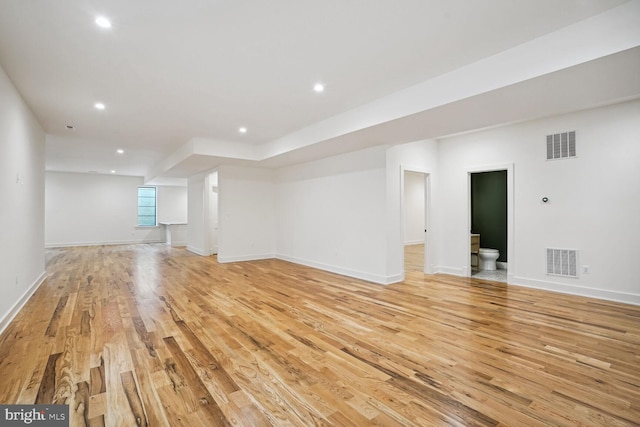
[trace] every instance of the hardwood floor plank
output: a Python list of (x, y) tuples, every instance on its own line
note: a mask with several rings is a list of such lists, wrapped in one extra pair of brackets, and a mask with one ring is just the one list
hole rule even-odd
[(441, 413), (448, 418), (450, 417), (460, 422), (466, 422), (470, 425), (496, 425), (497, 421), (463, 404), (459, 401), (452, 399), (447, 393), (443, 393), (410, 378), (402, 374), (386, 368), (376, 362), (369, 360), (364, 356), (348, 349), (344, 348), (344, 352), (386, 374), (390, 377), (387, 382), (413, 397), (414, 400), (419, 399), (426, 399), (430, 407), (440, 409)]
[[(21, 389), (16, 390), (19, 392), (14, 401), (26, 404), (31, 404), (35, 402), (39, 393), (45, 370), (47, 369), (49, 356), (53, 353), (51, 343), (47, 342), (37, 346), (30, 346), (29, 351), (25, 353), (19, 350), (19, 346), (14, 347), (15, 354), (18, 358), (13, 366), (17, 369), (24, 370), (24, 372), (31, 372), (29, 380), (21, 382)], [(0, 381), (0, 386), (4, 385), (4, 381)], [(4, 369), (0, 366), (0, 371)], [(11, 380), (9, 384), (14, 383)]]
[(173, 361), (167, 363), (167, 371), (172, 379), (173, 389), (184, 389), (185, 393), (181, 394), (183, 399), (187, 405), (189, 412), (198, 412), (204, 415), (209, 424), (207, 425), (231, 426), (224, 414), (204, 385), (189, 362), (188, 358), (173, 337), (168, 337), (163, 340), (173, 357)]
[(74, 406), (70, 410), (70, 414), (72, 410), (75, 416), (71, 417), (74, 421), (74, 425), (86, 426), (90, 424), (89, 418), (88, 414), (89, 414), (90, 397), (89, 386), (86, 381), (77, 384), (74, 401)]
[(56, 369), (57, 361), (63, 353), (57, 353), (49, 356), (37, 396), (34, 404), (53, 404), (56, 385)]
[[(104, 347), (105, 379), (107, 413), (105, 413), (105, 423), (108, 425), (135, 425), (135, 419), (130, 409), (127, 397), (121, 383), (121, 373), (133, 370), (134, 368), (130, 356), (128, 347), (122, 333), (117, 333)], [(119, 408), (115, 411), (113, 408)]]
[(100, 415), (93, 418), (89, 419), (89, 424), (88, 422), (87, 427), (106, 427), (104, 415)]
[(422, 255), (418, 246), (409, 248), (405, 282), (381, 286), (278, 260), (219, 264), (215, 257), (202, 257), (168, 245), (152, 244), (53, 249), (48, 252), (47, 279), (0, 337), (0, 403), (65, 403), (70, 405), (71, 426), (189, 426), (359, 426), (370, 425), (393, 426), (640, 426), (640, 307), (531, 289), (487, 281), (443, 275), (426, 276), (421, 272)]
[(52, 316), (49, 324), (45, 333), (46, 336), (51, 337), (55, 337), (58, 331), (59, 327), (60, 319), (65, 308), (69, 297), (67, 295), (60, 298)]
[[(75, 341), (73, 337), (69, 336), (66, 340), (64, 350), (56, 362), (55, 375), (55, 391), (52, 404), (70, 404), (75, 391), (75, 386), (77, 378), (74, 377), (74, 367), (75, 346)], [(75, 366), (81, 366), (77, 362)]]
[(158, 426), (169, 425), (165, 413), (162, 409), (162, 405), (152, 378), (152, 372), (149, 368), (149, 363), (148, 352), (141, 349), (131, 351), (132, 360), (136, 369), (136, 377), (138, 382), (140, 399), (145, 410), (149, 426)]
[(120, 374), (122, 386), (128, 402), (132, 414), (135, 421), (135, 425), (145, 427), (149, 425), (142, 400), (139, 394), (137, 386), (132, 371), (128, 371)]
[(97, 394), (104, 393), (106, 392), (105, 371), (104, 360), (101, 355), (99, 366), (94, 367), (90, 368), (90, 395), (93, 396)]

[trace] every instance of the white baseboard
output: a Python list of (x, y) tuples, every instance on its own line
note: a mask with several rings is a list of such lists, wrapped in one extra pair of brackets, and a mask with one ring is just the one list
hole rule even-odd
[[(614, 291), (602, 289), (592, 288), (543, 280), (539, 280), (516, 276), (512, 273), (508, 271), (507, 278), (507, 283), (511, 285), (556, 292), (573, 295), (600, 299), (631, 304), (640, 305), (640, 294), (628, 293)], [(467, 277), (467, 271), (463, 268), (458, 268), (442, 266), (437, 266), (434, 270), (434, 272), (464, 277)]]
[(275, 258), (286, 261), (334, 273), (367, 281), (382, 285), (386, 285), (398, 282), (403, 280), (403, 275), (401, 274), (390, 276), (385, 276), (367, 273), (337, 266), (320, 263), (279, 254)]
[(631, 304), (640, 305), (640, 294), (625, 293), (601, 289), (583, 287), (554, 282), (530, 279), (519, 277), (513, 277), (513, 281), (508, 283), (513, 285), (556, 292), (573, 295), (600, 299)]
[(187, 246), (186, 249), (190, 252), (203, 256), (207, 256), (209, 255), (204, 249), (198, 248), (191, 246)]
[(73, 247), (98, 246), (126, 245), (135, 244), (163, 243), (166, 241), (159, 239), (153, 239), (149, 240), (142, 240), (120, 241), (114, 241), (92, 242), (75, 242), (53, 243), (45, 243), (45, 248), (48, 249), (54, 248)]
[(433, 269), (434, 273), (448, 274), (457, 276), (466, 277), (468, 276), (467, 271), (463, 268), (458, 268), (442, 266), (437, 266)]
[(408, 241), (404, 243), (405, 246), (412, 245), (424, 244), (424, 240), (417, 240), (415, 241)]
[(0, 320), (0, 334), (2, 334), (16, 316), (39, 287), (43, 283), (46, 278), (46, 272), (43, 272), (36, 280), (23, 294), (16, 302), (11, 308)]
[(404, 281), (406, 276), (402, 273), (399, 274), (390, 276), (385, 276), (385, 282), (374, 282), (380, 284), (387, 285)]
[(254, 254), (232, 257), (227, 257), (218, 255), (218, 262), (223, 263), (237, 262), (254, 261), (267, 259), (271, 259), (275, 258), (275, 254)]

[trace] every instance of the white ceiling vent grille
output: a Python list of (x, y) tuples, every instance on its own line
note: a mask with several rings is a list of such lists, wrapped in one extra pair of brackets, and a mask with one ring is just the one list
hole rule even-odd
[(574, 131), (550, 135), (547, 135), (546, 139), (547, 149), (547, 160), (559, 159), (576, 157), (576, 132)]
[(569, 277), (577, 277), (577, 250), (569, 249), (559, 249), (547, 248), (547, 274)]

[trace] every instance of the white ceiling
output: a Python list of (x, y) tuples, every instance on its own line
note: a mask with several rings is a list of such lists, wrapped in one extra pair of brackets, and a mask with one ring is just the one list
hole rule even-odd
[[(377, 144), (401, 143), (640, 97), (639, 68), (640, 13), (639, 0), (321, 0), (112, 0), (108, 2), (93, 0), (0, 0), (0, 63), (47, 132), (47, 170), (51, 170), (139, 175), (152, 179), (164, 177), (186, 177), (226, 162), (241, 162), (274, 167)], [(106, 31), (93, 23), (98, 14), (110, 18), (114, 26)], [(326, 92), (316, 95), (311, 87), (319, 80), (326, 85)], [(107, 104), (104, 112), (92, 108), (97, 101)], [(560, 101), (553, 91), (555, 87), (565, 91)], [(249, 128), (245, 135), (237, 133), (240, 125)]]

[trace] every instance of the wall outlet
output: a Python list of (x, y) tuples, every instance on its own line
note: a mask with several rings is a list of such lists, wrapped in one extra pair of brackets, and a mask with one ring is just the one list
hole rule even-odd
[(582, 272), (585, 274), (590, 274), (590, 266), (587, 265), (583, 265), (582, 268)]

